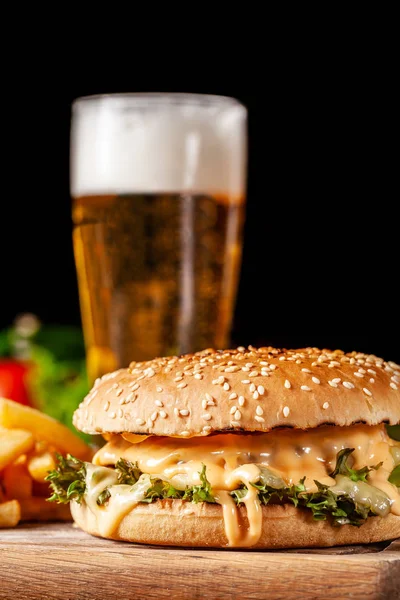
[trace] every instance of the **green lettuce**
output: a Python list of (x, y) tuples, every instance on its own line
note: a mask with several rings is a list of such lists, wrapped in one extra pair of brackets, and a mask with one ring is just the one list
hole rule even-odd
[[(335, 468), (330, 475), (348, 482), (347, 491), (335, 489), (315, 481), (317, 492), (306, 492), (305, 477), (296, 485), (287, 486), (283, 480), (262, 467), (259, 482), (250, 484), (257, 489), (259, 498), (262, 505), (273, 503), (291, 503), (296, 507), (310, 510), (315, 520), (330, 520), (333, 525), (350, 524), (356, 526), (362, 525), (368, 517), (374, 515), (373, 507), (360, 504), (350, 490), (360, 481), (360, 485), (366, 485), (369, 472), (373, 469), (377, 469), (380, 465), (355, 470), (349, 466), (348, 461), (354, 449), (349, 448), (338, 452)], [(66, 503), (72, 500), (81, 502), (86, 490), (86, 470), (85, 463), (69, 455), (65, 458), (58, 456), (58, 466), (46, 478), (53, 492), (49, 500), (61, 503)], [(172, 484), (159, 478), (146, 475), (148, 479), (144, 484), (148, 488), (140, 502), (149, 503), (162, 499), (178, 499), (195, 503), (200, 502), (216, 503), (210, 483), (207, 479), (205, 464), (200, 473), (200, 484), (188, 487), (184, 491), (176, 489)], [(121, 458), (115, 465), (119, 484), (135, 486), (143, 474), (136, 464)], [(249, 490), (243, 485), (230, 493), (237, 504), (242, 503)], [(396, 485), (400, 485), (400, 468), (396, 467), (388, 480)], [(99, 496), (97, 501), (99, 505), (106, 503), (111, 495), (107, 487)]]

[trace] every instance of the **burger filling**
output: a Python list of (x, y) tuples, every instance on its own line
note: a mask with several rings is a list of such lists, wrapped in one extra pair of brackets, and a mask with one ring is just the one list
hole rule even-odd
[[(107, 538), (117, 529), (120, 522), (138, 503), (148, 503), (165, 499), (178, 499), (183, 501), (216, 503), (222, 506), (228, 546), (251, 546), (257, 543), (262, 531), (262, 506), (273, 503), (288, 504), (310, 512), (315, 520), (329, 520), (333, 526), (349, 525), (360, 526), (369, 518), (375, 516), (386, 517), (390, 512), (400, 516), (400, 427), (355, 425), (351, 427), (326, 426), (310, 430), (278, 430), (268, 433), (215, 434), (204, 437), (182, 438), (128, 435), (112, 435), (94, 457), (93, 463), (86, 463), (71, 457), (59, 458), (59, 465), (48, 477), (54, 492), (51, 501), (84, 503), (95, 516), (100, 534)], [(242, 504), (246, 507), (248, 528), (241, 527), (237, 506)]]

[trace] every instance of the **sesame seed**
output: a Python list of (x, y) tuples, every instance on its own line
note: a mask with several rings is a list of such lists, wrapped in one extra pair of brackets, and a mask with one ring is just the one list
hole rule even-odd
[(363, 378), (363, 374), (358, 372), (355, 372), (354, 375), (355, 376), (359, 378)]
[(350, 360), (350, 363), (351, 365), (355, 364), (356, 361), (354, 357), (353, 356)]
[(221, 384), (223, 384), (225, 382), (225, 378), (224, 376), (220, 376), (218, 379), (218, 383)]
[(268, 366), (268, 362), (264, 361), (260, 361), (260, 365), (264, 366)]
[(213, 398), (209, 393), (205, 393), (205, 397), (207, 401), (213, 402), (214, 399)]
[(391, 377), (391, 380), (396, 383), (400, 383), (400, 377), (396, 375), (395, 375)]
[(344, 387), (348, 389), (352, 389), (356, 386), (350, 382), (344, 381), (343, 384)]
[(329, 403), (327, 402), (326, 401), (323, 405), (323, 409), (328, 409), (329, 407)]
[(134, 383), (133, 385), (131, 384), (128, 386), (131, 387), (132, 391), (135, 391), (140, 387), (138, 383)]
[(395, 384), (397, 383), (392, 382), (391, 381), (390, 386), (393, 390), (397, 390), (398, 388), (399, 387)]
[(229, 383), (225, 382), (223, 386), (223, 388), (225, 391), (229, 391), (230, 390), (230, 386)]
[(249, 387), (250, 392), (255, 392), (256, 388), (255, 384), (253, 382)]
[(195, 373), (194, 378), (198, 380), (202, 380), (203, 379), (203, 375), (200, 373)]
[(302, 368), (301, 371), (305, 373), (311, 373), (311, 370), (307, 368)]
[(375, 383), (375, 379), (374, 378), (370, 378), (369, 382), (370, 380), (370, 383), (374, 384), (372, 383)]
[(109, 412), (109, 418), (114, 419), (116, 417), (116, 413), (115, 412), (111, 412), (110, 414)]
[(116, 397), (118, 397), (123, 393), (123, 389), (119, 389), (116, 393)]
[(337, 388), (338, 386), (338, 384), (332, 380), (329, 380), (328, 382), (331, 387)]
[(205, 414), (201, 415), (201, 418), (207, 421), (211, 420), (212, 417), (210, 413), (203, 413)]
[(366, 388), (363, 388), (364, 393), (369, 396), (373, 396), (372, 395), (371, 391)]
[(185, 382), (181, 382), (183, 383), (179, 383), (177, 387), (178, 389), (182, 389), (186, 387), (187, 387), (187, 383)]
[(214, 379), (213, 381), (212, 379), (212, 383), (213, 385), (217, 385), (219, 384), (219, 380), (218, 379)]
[(151, 368), (149, 368), (146, 373), (147, 377), (153, 377), (155, 375), (155, 371)]
[(138, 418), (137, 417), (136, 422), (138, 425), (143, 425), (145, 424), (145, 420), (142, 419), (142, 418)]
[(208, 404), (207, 401), (208, 400), (203, 399), (202, 402), (202, 408), (205, 409), (206, 409)]
[(238, 410), (237, 409), (234, 415), (235, 422), (236, 421), (240, 421), (241, 417), (242, 416), (240, 411)]
[(242, 371), (247, 372), (251, 371), (250, 370), (250, 368), (248, 367), (242, 367)]
[(156, 391), (160, 393), (161, 391), (162, 393), (163, 389), (161, 386), (157, 386), (156, 389)]
[(284, 386), (286, 389), (290, 389), (291, 388), (291, 384), (289, 380), (285, 380)]
[(237, 408), (236, 406), (232, 406), (230, 410), (230, 414), (234, 414), (236, 412)]
[(366, 373), (366, 370), (360, 367), (358, 370), (359, 373), (364, 374)]
[(255, 377), (259, 375), (258, 371), (252, 371), (249, 373), (249, 377)]
[(286, 357), (282, 356), (280, 357), (279, 358), (280, 361), (285, 361), (286, 359)]
[(312, 379), (313, 382), (318, 385), (320, 384), (320, 379), (317, 379), (319, 378), (313, 376)]
[(265, 390), (264, 386), (260, 385), (257, 388), (257, 390), (260, 396), (264, 395), (265, 391)]
[(232, 400), (237, 398), (237, 394), (236, 393), (232, 393), (229, 397), (229, 400)]
[(256, 400), (259, 398), (259, 393), (256, 391), (254, 391), (253, 395), (253, 399)]
[(109, 409), (110, 403), (109, 401), (106, 401), (103, 407), (103, 410), (106, 411)]
[(312, 391), (310, 390), (312, 389), (307, 386), (303, 385), (302, 387), (301, 385), (301, 390), (306, 391)]
[(160, 400), (155, 400), (155, 405), (159, 407), (162, 407), (163, 406), (163, 402)]
[(182, 416), (188, 416), (189, 414), (189, 410), (185, 409), (181, 409), (180, 411), (179, 409), (179, 414)]
[(190, 436), (190, 432), (188, 431), (182, 431), (180, 435), (182, 437), (188, 437)]
[(263, 411), (264, 412), (261, 406), (259, 404), (256, 409), (256, 414), (260, 416), (263, 415)]
[(242, 396), (240, 396), (238, 400), (239, 405), (242, 406), (245, 404), (245, 398)]
[(241, 383), (244, 384), (249, 384), (250, 382), (250, 380), (242, 380)]
[(265, 422), (265, 419), (262, 417), (257, 415), (254, 417), (256, 421), (260, 423)]
[(156, 410), (155, 413), (154, 411), (150, 417), (150, 419), (153, 423), (155, 421), (158, 415), (158, 413)]
[(335, 378), (331, 380), (333, 381), (333, 382), (337, 384), (339, 384), (341, 382), (341, 378)]
[(181, 375), (179, 376), (178, 376), (174, 378), (174, 382), (178, 382), (183, 380), (183, 376)]
[(159, 412), (161, 418), (165, 419), (166, 417), (167, 419), (167, 414), (166, 412), (162, 410), (162, 411)]
[(207, 432), (206, 433), (210, 431), (211, 430), (211, 426), (207, 425), (202, 428), (203, 432)]
[(272, 370), (273, 371), (277, 368), (275, 364), (271, 364), (269, 367), (271, 371)]
[(290, 410), (288, 406), (285, 406), (283, 409), (283, 413), (284, 417), (288, 417), (288, 416), (290, 412)]

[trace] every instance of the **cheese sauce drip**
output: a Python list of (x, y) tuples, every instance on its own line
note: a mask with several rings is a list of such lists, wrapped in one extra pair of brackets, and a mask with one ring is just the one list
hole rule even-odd
[[(260, 474), (259, 466), (267, 467), (289, 485), (296, 484), (304, 477), (307, 491), (316, 491), (314, 480), (329, 486), (334, 486), (336, 481), (328, 475), (335, 468), (337, 452), (345, 448), (354, 448), (352, 467), (356, 469), (383, 463), (380, 469), (371, 472), (368, 479), (369, 483), (387, 494), (391, 501), (391, 512), (400, 516), (400, 496), (396, 487), (387, 480), (394, 466), (394, 459), (390, 449), (395, 446), (400, 447), (400, 443), (388, 438), (384, 425), (374, 426), (359, 425), (350, 427), (332, 427), (328, 426), (306, 431), (300, 430), (278, 430), (268, 433), (238, 434), (220, 434), (207, 437), (184, 439), (168, 437), (148, 437), (141, 442), (127, 433), (126, 437), (114, 435), (105, 446), (98, 451), (93, 460), (95, 465), (114, 466), (120, 457), (137, 463), (140, 470), (144, 473), (159, 477), (171, 483), (176, 488), (184, 491), (185, 487), (201, 484), (200, 473), (204, 463), (207, 478), (211, 485), (215, 499), (222, 507), (229, 546), (252, 546), (258, 541), (262, 531), (262, 512), (256, 489), (250, 483), (258, 481)], [(237, 508), (229, 492), (238, 488), (243, 483), (249, 489), (243, 500), (246, 507), (249, 524), (248, 532), (239, 528)]]

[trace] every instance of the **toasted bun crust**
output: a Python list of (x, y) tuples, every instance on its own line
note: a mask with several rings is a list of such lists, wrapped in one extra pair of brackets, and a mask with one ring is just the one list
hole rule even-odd
[[(162, 500), (149, 504), (137, 504), (122, 520), (118, 527), (109, 539), (148, 544), (178, 546), (226, 548), (228, 543), (225, 533), (221, 506), (205, 503), (194, 504), (177, 500)], [(271, 505), (262, 507), (263, 515), (262, 535), (254, 548), (268, 549), (314, 547), (327, 547), (341, 545), (374, 543), (400, 537), (400, 517), (391, 514), (384, 518), (372, 517), (359, 528), (349, 525), (334, 527), (327, 521), (315, 521), (308, 512), (289, 505)], [(81, 529), (93, 535), (100, 537), (95, 517), (84, 503), (80, 505), (73, 501), (71, 507), (73, 518)], [(248, 523), (245, 507), (239, 507), (241, 527), (248, 528)]]
[(281, 350), (269, 347), (256, 349), (251, 347), (222, 351), (209, 350), (179, 357), (158, 358), (144, 363), (132, 362), (129, 367), (106, 375), (99, 379), (74, 414), (74, 424), (77, 429), (90, 434), (127, 432), (163, 436), (182, 436), (207, 435), (215, 431), (267, 431), (280, 426), (308, 429), (329, 423), (345, 427), (360, 421), (372, 426), (384, 422), (395, 424), (400, 423), (400, 367), (375, 356), (354, 352), (348, 353), (310, 348), (295, 350)]

